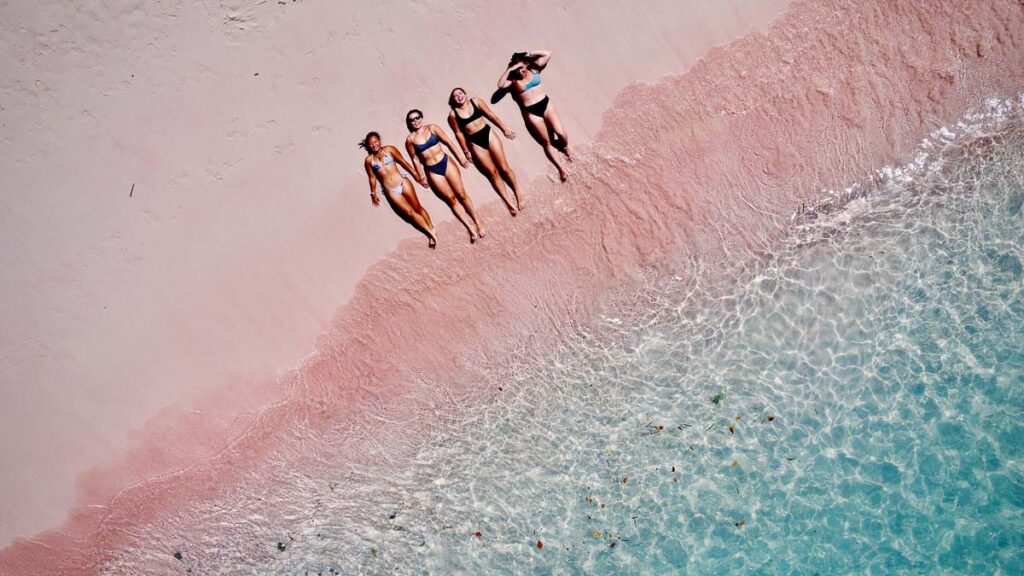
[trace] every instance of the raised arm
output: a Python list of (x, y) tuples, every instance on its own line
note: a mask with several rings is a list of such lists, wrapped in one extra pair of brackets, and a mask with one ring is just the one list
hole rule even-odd
[(414, 167), (412, 171), (418, 182), (423, 186), (427, 186), (427, 179), (421, 163), (416, 155), (411, 138), (410, 136), (406, 141), (406, 148), (410, 158)]
[(451, 111), (448, 117), (448, 123), (467, 159), (471, 159), (470, 151), (463, 132), (457, 122), (454, 111)]
[(543, 70), (549, 62), (551, 55), (551, 51), (530, 51), (532, 52), (527, 52), (526, 57), (531, 60), (532, 65), (538, 70)]
[(503, 90), (507, 90), (512, 84), (512, 80), (509, 79), (509, 75), (512, 70), (516, 68), (518, 64), (513, 64), (506, 69), (499, 78), (497, 85), (498, 89)]
[(463, 167), (468, 166), (468, 162), (463, 155), (461, 150), (456, 147), (440, 127), (433, 123), (430, 127), (431, 132), (436, 135), (441, 142), (449, 149)]
[(515, 139), (516, 134), (504, 124), (501, 120), (489, 107), (485, 102), (478, 98), (473, 98), (473, 101), (487, 119), (500, 129), (505, 136), (510, 140)]
[(368, 155), (364, 161), (364, 167), (367, 174), (370, 190), (371, 202), (373, 206), (378, 206), (381, 202), (376, 190), (377, 182), (372, 170), (371, 159)]

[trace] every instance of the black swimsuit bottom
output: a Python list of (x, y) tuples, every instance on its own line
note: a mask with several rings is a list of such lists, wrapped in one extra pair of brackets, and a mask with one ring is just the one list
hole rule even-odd
[(542, 100), (528, 106), (524, 106), (523, 109), (530, 114), (539, 117), (543, 118), (545, 112), (549, 103), (549, 97), (545, 96)]
[(484, 149), (489, 149), (490, 124), (485, 124), (484, 128), (470, 134), (466, 134), (466, 138), (472, 143), (477, 146)]

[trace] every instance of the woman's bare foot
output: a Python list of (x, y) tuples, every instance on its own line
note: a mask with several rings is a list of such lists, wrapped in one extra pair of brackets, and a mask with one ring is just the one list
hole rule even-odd
[(518, 208), (513, 206), (509, 206), (508, 208), (511, 216), (515, 218), (518, 214)]
[(431, 249), (436, 249), (437, 241), (436, 237), (429, 237), (428, 242), (428, 247)]
[(564, 170), (560, 169), (559, 170), (559, 178), (560, 182), (565, 183), (568, 179), (568, 175)]

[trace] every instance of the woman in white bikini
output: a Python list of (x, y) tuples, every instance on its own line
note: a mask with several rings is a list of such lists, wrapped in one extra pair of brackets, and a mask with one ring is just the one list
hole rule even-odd
[(428, 237), (428, 246), (432, 249), (436, 247), (437, 241), (430, 216), (420, 203), (412, 184), (400, 170), (399, 166), (409, 173), (415, 173), (414, 169), (394, 146), (382, 146), (378, 132), (369, 132), (363, 140), (357, 144), (369, 153), (363, 162), (368, 177), (372, 206), (380, 206), (380, 198), (377, 192), (378, 181), (384, 189), (384, 195), (394, 212), (405, 221)]
[[(524, 206), (516, 178), (506, 159), (501, 139), (491, 131), (491, 123), (508, 139), (515, 139), (516, 134), (504, 124), (498, 116), (479, 98), (470, 96), (461, 88), (454, 88), (451, 93), (448, 103), (452, 110), (449, 114), (448, 122), (467, 159), (474, 164), (478, 171), (489, 180), (493, 188), (506, 205), (511, 215), (515, 217)], [(507, 195), (506, 182), (513, 192), (515, 203)]]

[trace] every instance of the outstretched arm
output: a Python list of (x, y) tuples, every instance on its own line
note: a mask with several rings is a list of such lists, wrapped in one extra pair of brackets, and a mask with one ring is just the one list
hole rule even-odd
[(551, 51), (532, 51), (527, 53), (526, 57), (532, 60), (532, 65), (538, 70), (543, 70), (549, 62), (551, 55)]
[(413, 173), (417, 180), (422, 186), (426, 187), (428, 184), (425, 173), (422, 167), (422, 165), (417, 156), (410, 137), (406, 141), (406, 148), (410, 158), (412, 159), (412, 163), (414, 167)]
[(460, 165), (464, 167), (468, 166), (468, 162), (463, 155), (456, 147), (440, 127), (434, 124), (430, 125), (430, 129), (438, 138), (452, 153), (457, 159)]
[(406, 172), (411, 174), (415, 177), (417, 174), (416, 169), (406, 161), (400, 151), (392, 146), (388, 146), (387, 149), (392, 155), (395, 160)]
[(501, 120), (489, 107), (485, 102), (478, 98), (474, 98), (473, 101), (487, 119), (500, 129), (505, 136), (510, 140), (515, 139), (516, 136), (514, 132), (505, 125)]
[(376, 192), (377, 181), (372, 171), (370, 156), (367, 156), (364, 162), (364, 167), (367, 173), (372, 205), (376, 206), (380, 204), (380, 199)]
[(471, 154), (464, 135), (456, 120), (454, 111), (449, 113), (448, 121), (449, 125), (455, 135), (457, 140), (467, 159), (471, 160)]

